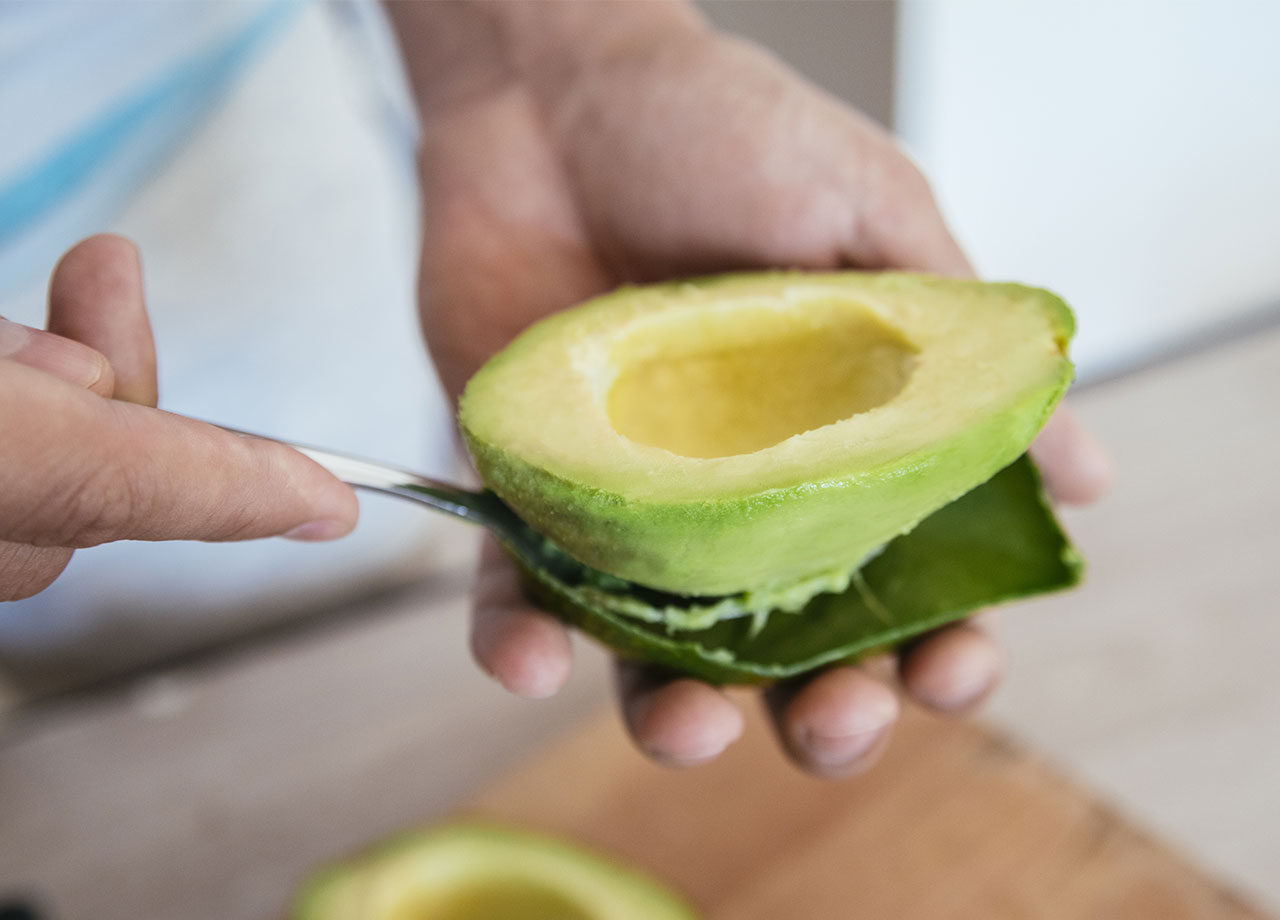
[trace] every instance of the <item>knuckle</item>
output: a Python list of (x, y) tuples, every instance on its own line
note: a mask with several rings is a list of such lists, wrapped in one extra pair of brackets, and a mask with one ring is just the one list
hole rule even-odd
[(141, 511), (141, 495), (128, 471), (112, 465), (97, 468), (76, 478), (45, 506), (45, 524), (40, 543), (49, 546), (88, 547), (127, 536)]
[(242, 440), (233, 446), (240, 453), (235, 462), (247, 472), (236, 477), (235, 487), (219, 487), (216, 511), (210, 510), (201, 524), (206, 538), (221, 541), (238, 541), (262, 536), (269, 531), (264, 525), (264, 519), (271, 516), (271, 510), (293, 486), (289, 479), (281, 480), (271, 461), (271, 456), (276, 446), (267, 443)]
[(215, 526), (212, 522), (208, 529), (211, 539), (232, 542), (250, 539), (261, 535), (261, 525), (253, 509), (245, 505), (229, 509), (224, 507), (222, 512), (224, 519)]
[(890, 185), (902, 200), (915, 204), (924, 204), (933, 202), (933, 192), (929, 181), (919, 166), (907, 156), (899, 153), (891, 158), (889, 170)]

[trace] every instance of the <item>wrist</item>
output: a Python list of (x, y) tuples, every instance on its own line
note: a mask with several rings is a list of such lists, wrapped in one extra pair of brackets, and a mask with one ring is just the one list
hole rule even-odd
[(681, 0), (638, 0), (604, 3), (579, 0), (555, 0), (548, 2), (500, 4), (509, 51), (520, 72), (539, 94), (557, 95), (592, 72), (618, 58), (649, 54), (662, 48), (702, 38), (711, 29), (692, 5)]
[(544, 0), (540, 2), (461, 0), (449, 3), (386, 3), (386, 8), (396, 34), (420, 113), (426, 118), (493, 93), (514, 83), (523, 83), (541, 98), (556, 98), (595, 69), (613, 59), (699, 38), (711, 31), (702, 16), (685, 0), (629, 0), (605, 3), (588, 0)]

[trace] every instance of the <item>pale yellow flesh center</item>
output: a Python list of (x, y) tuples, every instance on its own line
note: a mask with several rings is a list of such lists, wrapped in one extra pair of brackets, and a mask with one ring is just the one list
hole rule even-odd
[(455, 887), (440, 895), (427, 898), (415, 898), (399, 906), (390, 920), (600, 920), (549, 886), (526, 880), (491, 880)]
[(756, 452), (801, 433), (835, 423), (887, 403), (904, 388), (914, 368), (916, 349), (900, 334), (863, 307), (819, 302), (811, 308), (785, 312), (761, 310), (733, 315), (703, 316), (658, 326), (622, 341), (613, 353), (620, 370), (608, 394), (607, 412), (614, 429), (625, 438), (687, 457), (715, 458)]

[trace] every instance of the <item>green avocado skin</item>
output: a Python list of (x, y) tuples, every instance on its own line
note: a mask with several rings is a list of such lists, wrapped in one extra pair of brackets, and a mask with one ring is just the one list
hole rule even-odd
[(756, 684), (794, 677), (836, 662), (856, 660), (893, 647), (983, 607), (1075, 586), (1082, 578), (1083, 561), (1060, 527), (1033, 462), (1024, 455), (981, 485), (930, 515), (910, 532), (893, 540), (861, 569), (846, 592), (817, 595), (797, 613), (774, 613), (758, 632), (749, 619), (727, 620), (703, 630), (677, 632), (615, 613), (564, 587), (544, 572), (522, 569), (526, 590), (536, 601), (623, 655), (675, 673), (691, 675), (715, 684)]
[[(1040, 431), (1072, 380), (1073, 368), (1063, 354), (1054, 354), (1041, 381), (1020, 391), (1018, 398), (948, 438), (877, 468), (854, 470), (845, 475), (707, 500), (669, 503), (644, 500), (566, 480), (485, 439), (474, 413), (484, 410), (464, 396), (460, 416), (461, 427), (482, 480), (528, 522), (571, 555), (591, 567), (640, 584), (679, 594), (715, 595), (785, 584), (799, 576), (837, 569), (845, 571), (900, 534), (907, 532), (930, 512), (953, 501), (1015, 460)], [(1074, 332), (1073, 314), (1059, 298), (1045, 291), (1016, 285), (953, 281), (897, 274), (877, 276), (853, 273), (861, 283), (910, 292), (912, 284), (972, 293), (976, 286), (988, 296), (1035, 301), (1062, 347)], [(711, 288), (750, 276), (731, 276), (681, 284)], [(535, 336), (551, 334), (534, 328)]]

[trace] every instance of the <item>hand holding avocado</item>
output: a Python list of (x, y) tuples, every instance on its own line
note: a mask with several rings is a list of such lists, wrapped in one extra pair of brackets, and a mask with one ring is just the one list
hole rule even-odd
[[(899, 268), (967, 278), (972, 271), (945, 227), (922, 175), (879, 128), (802, 81), (757, 48), (711, 33), (689, 8), (674, 4), (637, 4), (616, 16), (597, 17), (589, 4), (569, 10), (539, 4), (535, 19), (517, 4), (483, 16), (484, 29), (468, 30), (466, 4), (435, 23), (434, 41), (462, 41), (473, 79), (433, 85), (414, 48), (414, 16), (430, 16), (433, 5), (392, 9), (425, 113), (422, 178), (427, 207), (421, 284), (424, 329), (444, 382), (455, 398), (482, 363), (532, 322), (619, 285), (748, 268)], [(866, 668), (835, 667), (803, 682), (782, 682), (765, 693), (784, 746), (801, 767), (820, 774), (848, 773), (866, 766), (886, 741), (899, 707), (888, 664), (882, 661)], [(526, 602), (516, 575), (496, 547), (486, 548), (476, 591), (473, 647), (479, 663), (512, 691), (533, 697), (554, 693), (570, 671), (570, 645), (563, 624)], [(687, 765), (711, 759), (736, 737), (743, 723), (734, 703), (708, 684), (621, 663), (619, 681), (625, 718), (640, 747), (660, 761)], [(897, 679), (908, 696), (938, 710), (962, 709), (985, 695), (999, 676), (1000, 652), (976, 625), (962, 623), (916, 641), (896, 664)], [(1076, 423), (1059, 411), (1034, 450), (1051, 492), (1066, 501), (1089, 501), (1104, 489), (1107, 460)], [(795, 555), (795, 547), (779, 545), (778, 556)]]

